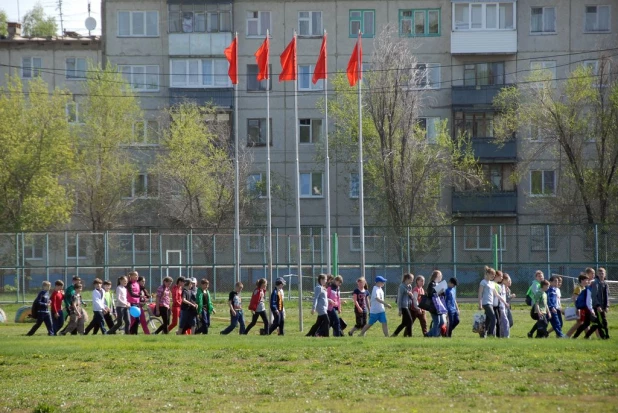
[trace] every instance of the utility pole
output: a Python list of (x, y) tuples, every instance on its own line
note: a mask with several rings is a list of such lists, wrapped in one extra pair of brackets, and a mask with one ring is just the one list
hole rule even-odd
[(61, 35), (64, 36), (63, 21), (62, 4), (62, 0), (58, 0), (58, 5), (57, 9), (59, 12), (60, 21), (61, 29)]

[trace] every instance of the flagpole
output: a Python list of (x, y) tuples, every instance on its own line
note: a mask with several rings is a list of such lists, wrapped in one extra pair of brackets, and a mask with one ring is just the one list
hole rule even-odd
[[(235, 267), (236, 281), (240, 283), (241, 279), (240, 263), (241, 251), (240, 228), (239, 217), (240, 213), (239, 208), (239, 148), (238, 103), (238, 85), (237, 81), (234, 85), (234, 130), (235, 164), (235, 239), (236, 243), (235, 260)], [(237, 66), (238, 58), (238, 47), (236, 43), (235, 63)], [(234, 36), (237, 43), (237, 31)]]
[[(325, 135), (325, 174), (326, 212), (327, 256), (327, 273), (331, 274), (332, 259), (331, 238), (331, 222), (330, 199), (330, 171), (329, 148), (328, 123), (328, 112), (327, 73), (328, 69), (325, 65), (324, 88), (325, 116), (325, 123), (324, 127)], [(326, 40), (327, 33), (325, 29), (323, 35)], [(324, 59), (327, 59), (327, 52)]]
[[(266, 178), (267, 188), (267, 221), (268, 243), (268, 275), (269, 285), (273, 286), (273, 276), (272, 229), (272, 213), (271, 190), (271, 162), (270, 139), (271, 134), (270, 127), (270, 94), (269, 92), (271, 79), (271, 75), (269, 67), (269, 51), (270, 47), (267, 48), (266, 65), (267, 76), (266, 79), (266, 109), (267, 113), (266, 122), (266, 129), (267, 167), (267, 174)], [(266, 31), (266, 39), (269, 40), (269, 30)]]
[(361, 49), (360, 45), (361, 39), (361, 32), (359, 29), (357, 43), (357, 55), (358, 67), (357, 69), (360, 75), (357, 83), (358, 85), (358, 109), (359, 113), (358, 122), (358, 131), (359, 159), (358, 163), (359, 185), (360, 235), (361, 268), (361, 276), (365, 277), (365, 267), (366, 263), (365, 258), (365, 246), (364, 201), (364, 193), (363, 188), (364, 184), (363, 173), (364, 175), (363, 146), (362, 121), (362, 99), (361, 95), (362, 73)]
[[(296, 228), (298, 240), (297, 257), (298, 263), (299, 297), (298, 301), (299, 313), (299, 331), (303, 332), (303, 319), (302, 296), (302, 246), (300, 202), (300, 176), (299, 153), (299, 133), (298, 98), (298, 74), (296, 74), (294, 81), (294, 100), (295, 122), (295, 155), (296, 177), (296, 185), (297, 189), (296, 194)], [(294, 64), (297, 65), (296, 52), (295, 48)], [(294, 29), (294, 42), (296, 39), (296, 32)], [(295, 67), (295, 71), (297, 71), (297, 67)]]

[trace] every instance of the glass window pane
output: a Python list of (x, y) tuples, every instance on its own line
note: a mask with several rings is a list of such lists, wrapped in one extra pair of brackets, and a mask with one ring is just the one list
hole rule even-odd
[(598, 30), (601, 31), (609, 31), (610, 29), (609, 25), (610, 15), (610, 7), (608, 6), (598, 6), (597, 11), (598, 9)]
[(299, 131), (300, 143), (311, 143), (311, 128), (310, 123), (311, 125), (310, 119), (300, 119), (299, 122)]
[(478, 29), (482, 28), (482, 5), (480, 4), (475, 4), (471, 5), (471, 28), (474, 29)]
[(302, 89), (309, 89), (310, 87), (310, 66), (306, 65), (301, 65), (303, 66), (299, 66), (299, 88)]
[(172, 85), (184, 85), (186, 82), (186, 60), (172, 60)]
[(145, 89), (145, 71), (143, 66), (134, 66), (133, 69), (132, 79), (132, 83), (133, 89)]
[(183, 12), (182, 23), (182, 28), (183, 32), (188, 33), (193, 32), (193, 12)]
[(227, 60), (223, 59), (214, 59), (214, 73), (215, 85), (220, 86), (229, 86), (229, 78), (227, 73), (229, 66)]
[(469, 29), (469, 4), (455, 4), (455, 21), (456, 29), (465, 30)]
[(266, 35), (266, 31), (271, 29), (270, 26), (270, 12), (261, 12), (260, 15), (260, 35)]
[(304, 196), (307, 196), (311, 195), (311, 174), (305, 173), (301, 173), (300, 176), (300, 194)]
[(159, 140), (159, 125), (157, 121), (149, 120), (147, 123), (146, 138), (146, 142), (149, 143), (153, 144), (157, 144)]
[(320, 173), (313, 173), (312, 176), (312, 195), (315, 196), (321, 196), (322, 194), (322, 174)]
[(172, 33), (180, 32), (181, 28), (181, 13), (178, 11), (171, 11), (171, 7), (173, 7), (174, 6), (170, 5), (169, 20), (169, 32)]
[(500, 29), (512, 29), (514, 26), (513, 3), (501, 3), (499, 7), (499, 14), (500, 22), (499, 20)]
[(197, 32), (205, 32), (207, 31), (206, 22), (206, 14), (204, 13), (195, 13), (194, 16), (194, 31)]
[(555, 176), (554, 171), (544, 171), (544, 194), (552, 195), (555, 191), (555, 184), (554, 180)]
[(428, 33), (431, 34), (439, 34), (439, 22), (440, 12), (438, 11), (430, 11), (428, 12), (429, 20), (429, 28)]
[(146, 12), (146, 35), (151, 36), (158, 36), (158, 12), (154, 11), (149, 11), (151, 12)]
[(489, 83), (489, 79), (488, 64), (486, 63), (481, 63), (476, 65), (477, 71), (477, 85), (486, 85)]
[(489, 29), (496, 29), (497, 27), (497, 5), (495, 4), (490, 4), (486, 5), (486, 28)]
[(312, 142), (315, 143), (320, 141), (321, 140), (322, 130), (322, 120), (320, 119), (313, 119), (311, 124), (311, 128)]
[(147, 66), (146, 69), (146, 74), (145, 85), (147, 89), (152, 90), (157, 90), (159, 86), (158, 73), (158, 66)]
[(360, 21), (355, 20), (350, 22), (350, 36), (357, 36), (361, 26), (360, 23)]
[(555, 8), (551, 7), (549, 7), (544, 9), (544, 17), (543, 15), (544, 23), (544, 31), (547, 32), (555, 32)]
[(409, 35), (412, 33), (411, 30), (412, 25), (411, 20), (412, 19), (406, 18), (401, 20), (401, 24), (400, 33), (402, 34)]
[(543, 27), (542, 25), (543, 23), (543, 9), (540, 7), (533, 7), (531, 10), (531, 32), (541, 32)]
[(205, 85), (209, 86), (213, 85), (213, 77), (212, 60), (210, 59), (205, 59), (203, 60), (202, 61), (202, 84)]
[(414, 16), (415, 20), (415, 34), (417, 35), (421, 35), (425, 34), (425, 12), (423, 11), (416, 11)]
[(363, 29), (363, 35), (368, 36), (373, 36), (374, 34), (374, 12), (372, 11), (365, 11), (363, 15), (364, 24)]
[(223, 12), (218, 16), (220, 17), (219, 26), (219, 30), (222, 32), (230, 32), (231, 30), (231, 13), (229, 12)]
[(131, 12), (132, 20), (132, 32), (131, 34), (135, 36), (142, 36), (145, 34), (144, 17), (144, 13), (142, 12)]
[(533, 171), (530, 173), (531, 183), (531, 193), (536, 195), (538, 194), (542, 194), (542, 175), (541, 171)]
[(77, 58), (79, 59), (76, 59), (76, 71), (75, 76), (78, 78), (86, 78), (87, 73), (86, 60), (81, 58)]
[(322, 24), (322, 13), (318, 11), (316, 12), (312, 12), (312, 35), (320, 35), (323, 33)]
[(309, 28), (310, 28), (308, 20), (299, 20), (299, 35), (302, 36), (306, 36), (310, 35), (310, 31)]
[(118, 15), (118, 34), (121, 36), (128, 36), (131, 34), (130, 31), (130, 12), (119, 12)]

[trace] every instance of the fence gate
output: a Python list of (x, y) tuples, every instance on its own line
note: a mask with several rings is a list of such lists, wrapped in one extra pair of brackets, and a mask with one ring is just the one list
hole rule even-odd
[(166, 250), (166, 276), (172, 277), (174, 279), (182, 275), (182, 250)]

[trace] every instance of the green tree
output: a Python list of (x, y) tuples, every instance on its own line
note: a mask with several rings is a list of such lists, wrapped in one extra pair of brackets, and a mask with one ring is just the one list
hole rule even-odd
[[(522, 160), (519, 164), (519, 177), (526, 176), (530, 170), (555, 168), (557, 187), (540, 187), (533, 181), (531, 187), (534, 195), (552, 195), (533, 198), (534, 202), (563, 222), (593, 224), (602, 224), (618, 222), (618, 128), (618, 79), (610, 71), (609, 59), (601, 58), (595, 70), (581, 66), (572, 71), (565, 81), (556, 82), (548, 71), (535, 71), (519, 86), (504, 89), (495, 99), (494, 104), (504, 112), (496, 126), (496, 132), (500, 139), (506, 139), (515, 132), (520, 132), (524, 137), (529, 135), (535, 141), (523, 146)], [(553, 165), (539, 166), (536, 159), (558, 159)]]
[(7, 36), (8, 34), (8, 26), (7, 28), (8, 17), (5, 11), (4, 10), (0, 10), (0, 36)]
[[(400, 39), (394, 29), (388, 27), (375, 38), (373, 54), (371, 58), (371, 72), (364, 74), (363, 85), (363, 128), (365, 197), (368, 215), (372, 217), (372, 225), (388, 225), (397, 237), (404, 237), (409, 226), (434, 225), (450, 222), (445, 210), (441, 207), (442, 191), (445, 185), (461, 184), (467, 180), (480, 180), (476, 162), (465, 139), (450, 139), (445, 121), (437, 126), (435, 141), (430, 141), (420, 122), (420, 116), (427, 103), (426, 95), (420, 86), (426, 78), (426, 73), (416, 67), (416, 60), (408, 45), (408, 39)], [(339, 161), (345, 161), (353, 172), (357, 170), (358, 154), (358, 111), (356, 90), (350, 88), (345, 78), (339, 74), (333, 81), (336, 97), (329, 101), (329, 116), (336, 126), (335, 131), (330, 138), (331, 151)]]
[(23, 19), (23, 32), (24, 36), (41, 37), (53, 36), (57, 35), (58, 27), (54, 17), (52, 16), (46, 16), (43, 7), (39, 2), (33, 8), (33, 9), (26, 13)]
[(65, 107), (70, 98), (68, 93), (57, 89), (50, 93), (47, 84), (40, 78), (32, 79), (25, 87), (18, 76), (7, 77), (7, 86), (0, 89), (0, 171), (0, 231), (5, 232), (46, 230), (69, 221), (73, 204), (73, 198), (63, 184), (74, 166), (75, 141), (65, 114)]

